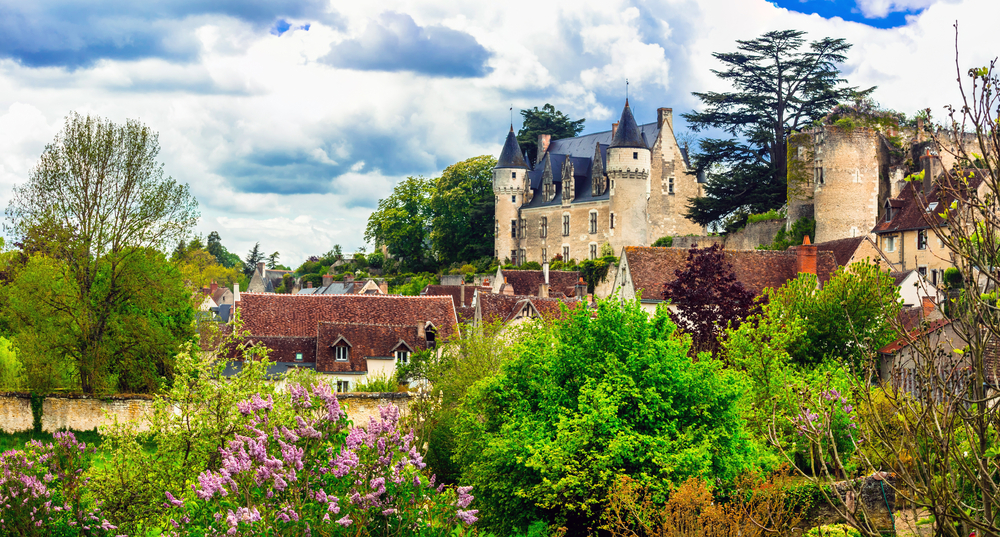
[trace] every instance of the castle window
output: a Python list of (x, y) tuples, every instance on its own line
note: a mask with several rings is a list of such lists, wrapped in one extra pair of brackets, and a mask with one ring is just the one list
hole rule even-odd
[(570, 215), (566, 214), (563, 217), (563, 236), (569, 236), (570, 232)]
[(410, 352), (407, 350), (395, 350), (395, 356), (397, 363), (402, 364), (408, 364)]
[(927, 230), (918, 230), (917, 235), (917, 250), (926, 250), (928, 246), (927, 234)]
[(511, 198), (512, 203), (516, 203), (516, 195), (512, 195)]
[(515, 171), (512, 171), (511, 173), (511, 177), (514, 179), (516, 179), (517, 176)]
[(516, 238), (517, 236), (517, 221), (515, 220), (511, 220), (511, 238)]
[(598, 247), (596, 243), (591, 243), (589, 246), (589, 250), (590, 259), (594, 261), (597, 257), (598, 253)]
[(345, 362), (349, 360), (349, 354), (350, 348), (345, 344), (341, 343), (334, 347), (334, 356), (336, 361)]
[(633, 152), (633, 158), (634, 160), (638, 160), (638, 152)]
[(614, 229), (615, 227), (615, 215), (616, 214), (612, 213), (610, 215), (610, 229)]
[(522, 238), (526, 236), (526, 219), (523, 218), (519, 220), (520, 224), (519, 229), (519, 237), (523, 237)]
[(542, 215), (541, 219), (540, 232), (540, 238), (546, 238), (547, 236), (547, 217)]
[(520, 251), (519, 249), (519, 259), (520, 263), (517, 263), (520, 265), (526, 263), (526, 251), (525, 249), (521, 249)]
[(597, 211), (591, 211), (589, 214), (589, 234), (597, 234), (597, 219), (598, 215)]
[(547, 249), (542, 247), (541, 252), (541, 259), (543, 263), (544, 263), (548, 262), (547, 253)]
[(816, 184), (820, 185), (825, 184), (824, 179), (823, 173), (823, 169), (820, 165), (814, 168), (814, 177)]
[(675, 177), (672, 176), (668, 177), (668, 194), (672, 194), (671, 195), (675, 193), (674, 186), (674, 178)]
[(510, 262), (513, 264), (517, 265), (517, 255), (518, 251), (516, 250), (511, 250), (510, 258)]
[(564, 245), (562, 249), (563, 251), (563, 261), (566, 262), (570, 259), (570, 247), (565, 245)]

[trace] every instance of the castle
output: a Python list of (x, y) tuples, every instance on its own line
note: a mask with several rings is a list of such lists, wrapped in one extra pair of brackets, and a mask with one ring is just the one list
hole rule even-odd
[(544, 263), (555, 258), (584, 260), (599, 257), (602, 245), (607, 244), (617, 253), (625, 246), (647, 246), (660, 237), (671, 235), (702, 234), (704, 228), (684, 218), (688, 199), (702, 195), (702, 186), (690, 171), (686, 150), (679, 147), (674, 134), (671, 108), (658, 108), (656, 123), (637, 125), (627, 100), (620, 118), (611, 130), (567, 139), (551, 140), (549, 135), (539, 135), (537, 161), (533, 167), (525, 159), (511, 126), (493, 174), (493, 188), (495, 196), (495, 256), (519, 265), (529, 261)]

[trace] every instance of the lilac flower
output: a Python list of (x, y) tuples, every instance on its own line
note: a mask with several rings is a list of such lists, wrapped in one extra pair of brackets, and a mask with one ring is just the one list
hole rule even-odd
[(344, 527), (350, 526), (352, 524), (352, 520), (347, 516), (346, 515), (340, 519), (335, 522), (339, 524)]
[(175, 507), (182, 507), (185, 503), (181, 500), (176, 498), (168, 491), (167, 493), (166, 491), (166, 496), (169, 502)]
[(458, 510), (456, 513), (457, 518), (463, 522), (469, 525), (475, 524), (479, 519), (474, 515), (478, 515), (478, 510)]

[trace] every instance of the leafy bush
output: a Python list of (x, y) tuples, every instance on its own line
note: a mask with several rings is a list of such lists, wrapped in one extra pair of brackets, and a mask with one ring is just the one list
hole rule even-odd
[(964, 289), (964, 277), (961, 271), (955, 267), (950, 267), (944, 270), (943, 281), (947, 289)]
[(393, 287), (392, 283), (399, 280), (390, 280), (389, 294), (395, 294), (415, 296), (420, 294), (428, 285), (435, 285), (441, 283), (435, 274), (427, 273), (420, 273), (409, 278), (408, 282)]
[(0, 391), (15, 391), (20, 389), (25, 386), (24, 370), (23, 366), (17, 356), (17, 352), (12, 341), (4, 337), (0, 337)]
[(486, 528), (507, 534), (524, 529), (537, 519), (567, 527), (571, 534), (585, 534), (588, 528), (596, 528), (608, 493), (618, 476), (627, 474), (658, 497), (691, 476), (710, 475), (727, 484), (747, 466), (747, 440), (737, 406), (743, 389), (738, 377), (707, 356), (695, 362), (688, 357), (690, 338), (679, 336), (663, 307), (652, 318), (635, 302), (600, 301), (597, 310), (569, 310), (563, 319), (532, 326), (533, 330), (509, 347), (514, 357), (501, 365), (500, 373), (475, 384), (466, 395), (458, 416), (456, 460), (464, 471), (460, 482), (476, 486)]
[(833, 524), (831, 525), (824, 525), (811, 528), (805, 533), (805, 537), (862, 537), (862, 534), (857, 530), (846, 524)]
[(540, 263), (533, 261), (529, 261), (521, 265), (516, 269), (523, 270), (542, 270), (542, 267)]
[(815, 237), (815, 228), (816, 224), (814, 219), (803, 217), (795, 221), (789, 231), (783, 227), (777, 231), (773, 244), (757, 246), (761, 250), (773, 250), (782, 251), (786, 250), (791, 246), (803, 244), (805, 236)]
[(786, 218), (784, 211), (778, 211), (774, 209), (771, 209), (766, 212), (759, 214), (750, 214), (747, 219), (747, 223), (750, 224), (758, 222), (767, 221), (778, 220)]
[(672, 247), (673, 240), (673, 236), (664, 236), (656, 240), (652, 245), (654, 247)]
[(360, 383), (356, 384), (353, 391), (358, 392), (387, 393), (395, 392), (399, 390), (400, 386), (395, 377), (391, 377), (385, 374), (373, 374), (369, 373)]

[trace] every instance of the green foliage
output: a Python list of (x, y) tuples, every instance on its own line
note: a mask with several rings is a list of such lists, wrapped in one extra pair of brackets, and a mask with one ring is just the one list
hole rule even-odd
[(534, 261), (530, 261), (525, 263), (515, 268), (522, 270), (542, 270), (542, 265), (539, 263)]
[(252, 277), (257, 268), (258, 263), (265, 260), (265, 256), (261, 250), (259, 242), (256, 242), (253, 248), (248, 252), (247, 256), (244, 260), (243, 265), (244, 274), (248, 279)]
[(836, 524), (824, 525), (811, 528), (805, 533), (805, 537), (862, 537), (861, 533), (847, 524)]
[(537, 137), (541, 134), (550, 134), (552, 140), (575, 137), (584, 129), (585, 119), (571, 120), (569, 116), (557, 110), (553, 105), (547, 103), (540, 109), (536, 107), (519, 111), (523, 118), (522, 126), (517, 135), (517, 139), (522, 151), (526, 151), (531, 162), (537, 162), (538, 158)]
[(781, 207), (786, 202), (786, 135), (821, 119), (837, 103), (860, 94), (853, 88), (842, 86), (838, 64), (843, 62), (851, 45), (842, 39), (823, 38), (807, 45), (802, 30), (770, 31), (753, 40), (738, 40), (737, 52), (712, 54), (726, 66), (713, 72), (734, 87), (735, 91), (723, 93), (710, 92), (694, 93), (705, 106), (703, 110), (682, 115), (694, 132), (717, 128), (731, 137), (726, 139), (703, 139), (692, 159), (696, 172), (709, 174), (704, 197), (693, 199), (686, 217), (702, 225), (726, 221), (729, 232), (742, 226), (746, 215), (764, 212)]
[(0, 391), (13, 391), (20, 390), (25, 382), (23, 366), (17, 355), (17, 351), (11, 340), (4, 337), (0, 337)]
[(663, 307), (651, 318), (636, 303), (599, 302), (597, 311), (578, 309), (547, 325), (535, 325), (531, 333), (512, 345), (513, 359), (501, 365), (501, 372), (474, 385), (467, 393), (458, 418), (456, 460), (463, 468), (462, 481), (475, 486), (485, 528), (504, 533), (522, 530), (537, 519), (567, 527), (572, 535), (582, 535), (598, 524), (605, 497), (619, 475), (628, 475), (663, 498), (669, 489), (690, 476), (711, 476), (726, 484), (747, 466), (747, 441), (737, 407), (742, 390), (739, 377), (706, 355), (696, 362), (688, 358), (689, 340), (679, 336)]
[(672, 247), (673, 241), (673, 236), (664, 236), (656, 240), (652, 245), (654, 247)]
[(32, 431), (37, 434), (42, 432), (42, 423), (44, 403), (45, 395), (32, 391), (30, 394), (30, 404), (32, 415)]
[(950, 267), (944, 270), (943, 281), (947, 289), (964, 289), (964, 277), (961, 271), (955, 267)]
[(790, 246), (803, 244), (805, 236), (815, 237), (815, 219), (803, 217), (795, 221), (792, 226), (790, 231), (786, 231), (785, 226), (779, 229), (772, 244), (759, 246), (758, 249), (763, 250), (773, 250), (784, 251)]
[(492, 170), (497, 161), (489, 154), (465, 160), (447, 167), (439, 178), (435, 180), (433, 190), (430, 195), (429, 206), (432, 214), (430, 239), (439, 262), (446, 264), (475, 259), (492, 254), (494, 233), (494, 196), (492, 186)]
[(748, 216), (747, 221), (748, 224), (765, 221), (778, 220), (786, 218), (786, 214), (782, 211), (771, 209), (766, 212), (761, 214), (752, 214)]
[(595, 287), (606, 280), (611, 264), (616, 263), (618, 259), (613, 256), (591, 260), (584, 260), (579, 265), (579, 270), (581, 276), (588, 286), (588, 293), (593, 294)]
[(428, 248), (432, 215), (430, 203), (434, 181), (421, 177), (409, 177), (395, 186), (391, 195), (380, 200), (378, 206), (369, 218), (364, 239), (377, 247), (386, 246), (389, 253), (410, 270), (421, 270), (428, 265), (430, 252)]
[(397, 280), (390, 280), (389, 285), (389, 294), (394, 294), (416, 296), (420, 294), (428, 285), (436, 285), (440, 283), (439, 279), (435, 274), (429, 273), (421, 273), (416, 275), (412, 275), (407, 279), (393, 285)]
[(395, 376), (389, 376), (385, 374), (376, 374), (368, 373), (363, 380), (355, 385), (352, 391), (359, 392), (382, 393), (390, 393), (398, 391), (400, 387)]
[(377, 251), (367, 255), (367, 261), (369, 266), (375, 269), (381, 269), (385, 260), (385, 258), (382, 252)]
[(609, 242), (603, 242), (600, 247), (600, 255), (603, 259), (603, 257), (615, 257), (615, 253), (614, 249)]

